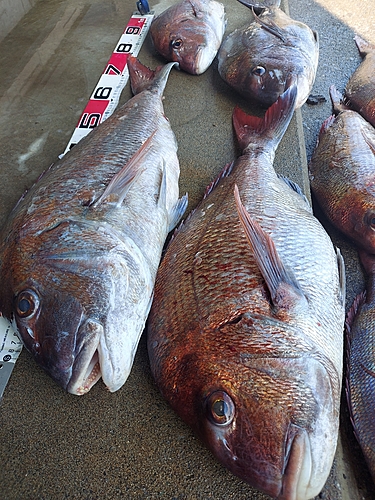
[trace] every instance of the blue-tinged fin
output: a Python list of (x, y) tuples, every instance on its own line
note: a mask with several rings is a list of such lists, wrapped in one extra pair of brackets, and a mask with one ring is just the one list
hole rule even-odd
[(282, 309), (287, 312), (293, 313), (296, 309), (307, 308), (308, 306), (307, 299), (299, 285), (292, 271), (286, 269), (279, 255), (272, 239), (261, 227), (255, 220), (251, 218), (241, 201), (237, 185), (235, 185), (234, 194), (237, 209), (240, 221), (252, 250), (256, 262), (269, 290), (273, 306), (278, 310)]
[(251, 9), (256, 13), (259, 14), (264, 10), (270, 8), (276, 8), (280, 7), (281, 1), (282, 0), (238, 0), (240, 3), (247, 7)]
[(91, 207), (95, 208), (111, 196), (115, 198), (117, 207), (121, 205), (127, 193), (140, 174), (145, 170), (144, 161), (152, 146), (153, 140), (156, 130), (148, 137), (148, 138), (120, 171), (116, 174), (115, 174), (102, 194), (97, 200), (90, 205)]
[[(172, 231), (178, 224), (181, 220), (186, 210), (188, 203), (188, 195), (187, 193), (179, 199), (171, 211), (169, 215), (168, 226), (168, 232)], [(165, 160), (163, 159), (162, 171), (162, 175), (159, 192), (158, 202), (157, 202), (160, 207), (166, 207), (167, 203), (167, 192), (168, 188), (167, 183), (167, 178), (165, 164)]]
[(174, 207), (169, 222), (169, 226), (168, 231), (172, 230), (178, 225), (182, 218), (186, 210), (188, 203), (188, 195), (186, 192), (177, 202)]
[(289, 187), (299, 195), (300, 195), (306, 204), (308, 208), (312, 211), (311, 206), (309, 201), (298, 184), (287, 177), (284, 176), (280, 174), (277, 174), (279, 178), (285, 182), (288, 187)]

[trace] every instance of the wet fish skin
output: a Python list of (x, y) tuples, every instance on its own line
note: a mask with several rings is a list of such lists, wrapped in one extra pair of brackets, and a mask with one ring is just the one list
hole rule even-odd
[(375, 127), (375, 46), (356, 35), (354, 39), (358, 48), (359, 52), (363, 59), (362, 63), (359, 66), (348, 81), (345, 91), (345, 99), (350, 108), (358, 112), (370, 123)]
[(367, 464), (373, 479), (375, 482), (375, 432), (374, 425), (375, 403), (375, 354), (374, 349), (375, 341), (375, 257), (360, 251), (361, 261), (367, 274), (367, 286), (366, 293), (362, 293), (357, 297), (348, 313), (346, 325), (348, 343), (347, 359), (346, 391), (349, 409), (355, 435), (360, 445)]
[(164, 114), (161, 98), (169, 73), (175, 62), (153, 72), (130, 56), (128, 62), (133, 88), (141, 84), (142, 90), (79, 143), (64, 157), (45, 172), (17, 204), (0, 233), (0, 269), (2, 284), (0, 292), (0, 309), (7, 318), (14, 317), (24, 343), (37, 362), (68, 392), (78, 395), (88, 392), (100, 377), (111, 392), (117, 391), (128, 377), (152, 299), (154, 281), (166, 235), (183, 212), (187, 200), (178, 198), (179, 168), (176, 139)]
[(342, 96), (333, 85), (330, 92), (335, 114), (323, 122), (319, 135), (318, 142), (309, 163), (309, 172), (310, 184), (314, 195), (328, 219), (359, 248), (369, 253), (375, 253), (375, 129), (358, 113), (349, 109), (342, 101)]
[[(344, 314), (344, 275), (342, 257), (337, 255), (327, 234), (312, 214), (311, 209), (295, 185), (276, 175), (273, 165), (275, 151), (291, 117), (296, 96), (296, 88), (290, 89), (267, 111), (265, 119), (247, 118), (238, 110), (234, 113), (235, 128), (243, 153), (232, 166), (228, 166), (207, 191), (205, 198), (179, 229), (169, 244), (158, 271), (155, 287), (155, 295), (148, 322), (148, 349), (152, 373), (163, 396), (177, 413), (198, 435), (221, 463), (237, 476), (271, 496), (289, 500), (306, 500), (318, 494), (326, 481), (334, 456), (337, 438), (341, 381)], [(236, 201), (233, 193), (237, 184), (239, 192)], [(250, 242), (252, 230), (256, 237)]]
[(312, 30), (305, 24), (292, 19), (279, 8), (280, 0), (268, 2), (268, 8), (258, 10), (259, 4), (250, 0), (238, 0), (249, 8), (255, 5), (258, 14), (253, 22), (237, 29), (224, 38), (218, 54), (218, 70), (221, 77), (232, 87), (244, 97), (262, 107), (268, 108), (284, 91), (287, 87), (291, 78), (297, 79), (298, 94), (296, 108), (300, 107), (307, 100), (314, 82), (317, 68), (319, 53), (319, 41), (317, 32)]
[(208, 69), (216, 55), (223, 37), (226, 25), (224, 6), (215, 0), (183, 0), (168, 8), (153, 20), (150, 29), (150, 34), (155, 48), (166, 60), (178, 62), (182, 70), (195, 75), (201, 74)]

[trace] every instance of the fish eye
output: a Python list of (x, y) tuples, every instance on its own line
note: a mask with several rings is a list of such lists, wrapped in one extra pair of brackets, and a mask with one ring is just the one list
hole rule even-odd
[(208, 416), (212, 423), (219, 425), (227, 425), (231, 423), (234, 417), (235, 411), (235, 406), (233, 401), (227, 393), (223, 391), (215, 391), (209, 396), (206, 401), (206, 405)]
[(370, 212), (366, 214), (366, 221), (367, 225), (371, 227), (371, 229), (375, 230), (375, 212)]
[(180, 49), (182, 47), (183, 43), (182, 39), (180, 38), (178, 38), (171, 41), (170, 44), (173, 49)]
[(266, 69), (262, 66), (259, 65), (252, 69), (252, 73), (257, 76), (262, 76), (266, 73)]
[(16, 299), (15, 307), (16, 313), (20, 318), (28, 318), (32, 317), (34, 313), (38, 310), (39, 304), (39, 299), (37, 295), (34, 291), (30, 290), (26, 290), (19, 293)]

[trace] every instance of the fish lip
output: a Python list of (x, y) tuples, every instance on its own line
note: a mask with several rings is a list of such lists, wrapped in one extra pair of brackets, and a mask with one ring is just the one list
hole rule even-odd
[(88, 392), (92, 387), (101, 377), (100, 358), (98, 348), (103, 328), (101, 324), (92, 320), (88, 320), (81, 325), (77, 336), (82, 338), (76, 349), (76, 353), (72, 367), (72, 373), (66, 388), (67, 392), (76, 395), (82, 395)]
[(202, 74), (209, 68), (215, 57), (217, 51), (212, 49), (208, 50), (210, 48), (206, 45), (203, 44), (198, 47), (196, 54), (195, 60), (193, 66), (194, 73), (198, 75)]
[(308, 434), (305, 430), (298, 426), (291, 424), (287, 437), (286, 450), (286, 464), (282, 480), (280, 495), (276, 497), (280, 500), (296, 500), (300, 498), (309, 498), (316, 495), (309, 495), (309, 484), (312, 472), (311, 455), (311, 449)]

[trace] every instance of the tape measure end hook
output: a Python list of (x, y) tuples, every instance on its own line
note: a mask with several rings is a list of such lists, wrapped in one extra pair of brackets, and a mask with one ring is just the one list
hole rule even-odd
[(147, 0), (138, 0), (136, 3), (138, 10), (142, 16), (143, 15), (147, 14), (150, 12), (150, 8), (148, 3)]

